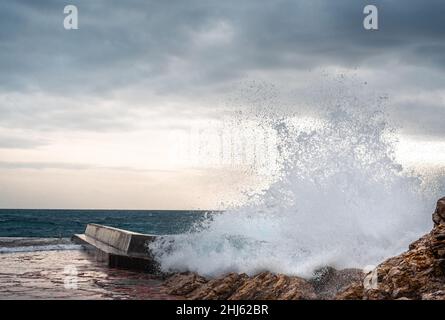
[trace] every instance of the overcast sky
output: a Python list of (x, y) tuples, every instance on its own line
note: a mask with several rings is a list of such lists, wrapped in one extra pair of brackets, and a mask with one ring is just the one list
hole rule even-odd
[[(445, 4), (443, 0), (368, 1), (352, 0), (200, 1), (38, 0), (15, 0), (0, 2), (0, 207), (120, 208), (207, 208), (219, 206), (221, 201), (231, 201), (241, 186), (253, 182), (233, 168), (206, 168), (205, 164), (166, 165), (173, 139), (172, 132), (213, 123), (232, 108), (231, 103), (247, 83), (267, 83), (260, 96), (270, 100), (270, 86), (275, 86), (279, 92), (289, 92), (298, 106), (298, 93), (308, 92), (318, 85), (322, 73), (349, 72), (366, 81), (371, 90), (389, 96), (388, 115), (400, 127), (401, 149), (406, 161), (445, 164)], [(362, 27), (363, 9), (366, 4), (375, 4), (379, 9), (379, 31), (367, 31)], [(63, 7), (74, 3), (79, 9), (79, 30), (63, 29)]]

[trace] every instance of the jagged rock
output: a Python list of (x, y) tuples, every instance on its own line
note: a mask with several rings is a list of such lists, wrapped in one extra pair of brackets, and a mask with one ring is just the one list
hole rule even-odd
[(445, 290), (441, 290), (431, 293), (423, 294), (422, 296), (422, 300), (445, 300)]
[(445, 197), (444, 197), (440, 199), (439, 199), (437, 203), (435, 212), (433, 214), (433, 221), (435, 225), (436, 226), (440, 224), (445, 224)]
[(408, 251), (398, 256), (389, 259), (380, 264), (376, 269), (377, 279), (377, 284), (375, 288), (365, 288), (362, 282), (357, 282), (352, 285), (341, 292), (335, 297), (338, 299), (445, 299), (445, 224), (443, 219), (445, 211), (445, 198), (442, 198), (438, 201), (436, 209), (433, 215), (434, 227), (432, 231), (411, 244)]
[(364, 289), (362, 281), (358, 281), (345, 288), (335, 295), (335, 299), (338, 300), (362, 300), (364, 295)]
[(267, 272), (263, 272), (251, 278), (246, 279), (241, 287), (238, 288), (230, 298), (230, 300), (300, 300), (315, 299), (316, 295), (313, 286), (307, 281), (298, 277), (291, 277), (281, 274), (277, 275)]
[(276, 275), (269, 272), (264, 272), (257, 275), (250, 277), (245, 274), (230, 273), (222, 277), (214, 279), (207, 280), (195, 274), (189, 273), (177, 274), (168, 279), (164, 284), (164, 292), (175, 295), (181, 295), (188, 299), (197, 300), (243, 300), (274, 300), (278, 299), (283, 300), (315, 299), (316, 295), (313, 286), (307, 281), (301, 278), (282, 275)]
[(245, 274), (241, 274), (231, 273), (221, 278), (215, 279), (210, 280), (205, 284), (198, 288), (188, 296), (189, 299), (196, 300), (227, 300), (237, 291), (239, 287), (243, 285), (245, 280), (249, 277)]
[(349, 269), (337, 270), (331, 267), (325, 267), (315, 271), (314, 276), (310, 281), (310, 282), (314, 287), (318, 299), (324, 299), (329, 300), (335, 298), (336, 294), (340, 291), (342, 291), (352, 283), (357, 282), (362, 282), (365, 275), (361, 269)]
[(168, 294), (181, 296), (185, 296), (189, 294), (207, 282), (205, 278), (193, 273), (186, 272), (188, 273), (181, 273), (175, 274), (168, 278), (163, 284), (163, 292)]
[(186, 273), (176, 274), (167, 279), (164, 283), (164, 287), (163, 292), (174, 295), (179, 295), (188, 299), (195, 300), (297, 300), (324, 299), (333, 299), (336, 293), (355, 281), (361, 281), (364, 276), (361, 270), (355, 269), (336, 270), (329, 267), (319, 269), (311, 280), (306, 280), (300, 277), (264, 272), (250, 277), (245, 274), (230, 273), (222, 277), (214, 279), (206, 279), (193, 273)]

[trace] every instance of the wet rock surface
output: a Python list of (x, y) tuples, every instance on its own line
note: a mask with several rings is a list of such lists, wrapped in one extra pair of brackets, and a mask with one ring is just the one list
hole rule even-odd
[(441, 198), (437, 203), (436, 209), (433, 215), (434, 228), (431, 232), (411, 244), (408, 251), (398, 256), (389, 259), (377, 266), (374, 272), (377, 277), (375, 286), (367, 287), (361, 282), (354, 283), (336, 296), (337, 299), (426, 299), (428, 300), (445, 299), (445, 198)]
[(174, 295), (179, 294), (188, 299), (197, 300), (205, 299), (214, 300), (301, 300), (324, 299), (332, 299), (338, 291), (349, 285), (355, 281), (359, 281), (364, 276), (361, 270), (353, 269), (349, 269), (338, 271), (332, 268), (324, 268), (317, 271), (315, 277), (309, 280), (294, 276), (288, 276), (281, 274), (275, 274), (268, 272), (264, 272), (250, 277), (245, 274), (230, 273), (222, 277), (214, 279), (207, 279), (196, 274), (192, 273), (184, 273), (176, 274), (167, 279), (163, 285), (163, 292)]
[(273, 299), (312, 299), (316, 298), (313, 286), (307, 281), (301, 278), (282, 275), (275, 275), (269, 272), (265, 272), (251, 277), (245, 274), (230, 273), (222, 277), (214, 279), (206, 279), (193, 273), (186, 273), (176, 274), (166, 280), (163, 286), (163, 292), (170, 294), (175, 294), (180, 293), (188, 299), (197, 300), (205, 299), (206, 300), (253, 300), (258, 299), (262, 300)]
[(362, 283), (364, 279), (365, 275), (361, 269), (355, 269), (351, 268), (349, 269), (337, 270), (331, 267), (325, 267), (315, 272), (314, 277), (309, 281), (314, 287), (318, 299), (325, 299), (329, 300), (334, 299), (338, 292), (343, 291), (353, 283), (357, 282)]
[(445, 224), (445, 197), (444, 197), (440, 199), (439, 199), (437, 203), (435, 212), (433, 214), (433, 221), (435, 225), (436, 226), (441, 224)]

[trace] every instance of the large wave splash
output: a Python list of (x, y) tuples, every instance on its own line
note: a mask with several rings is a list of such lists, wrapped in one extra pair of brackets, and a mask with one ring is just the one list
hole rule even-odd
[(338, 268), (359, 267), (375, 264), (406, 249), (408, 244), (430, 228), (431, 199), (426, 199), (420, 178), (406, 172), (394, 158), (395, 143), (393, 130), (378, 106), (371, 106), (355, 99), (340, 102), (333, 100), (312, 125), (301, 126), (296, 119), (266, 120), (278, 136), (278, 149), (282, 162), (282, 174), (276, 181), (249, 203), (209, 217), (188, 233), (163, 237), (151, 244), (150, 248), (165, 271), (193, 271), (206, 276), (215, 276), (229, 272), (244, 272), (250, 274), (266, 271), (309, 277), (316, 268), (328, 265)]

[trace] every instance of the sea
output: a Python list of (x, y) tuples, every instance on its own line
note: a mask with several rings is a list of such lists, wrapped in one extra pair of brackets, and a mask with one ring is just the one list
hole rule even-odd
[(196, 223), (213, 213), (208, 211), (166, 210), (83, 210), (39, 209), (0, 209), (0, 237), (21, 237), (54, 238), (66, 238), (78, 233), (83, 233), (88, 223), (96, 223), (132, 231), (137, 232), (156, 235), (165, 235), (178, 234), (186, 232)]

